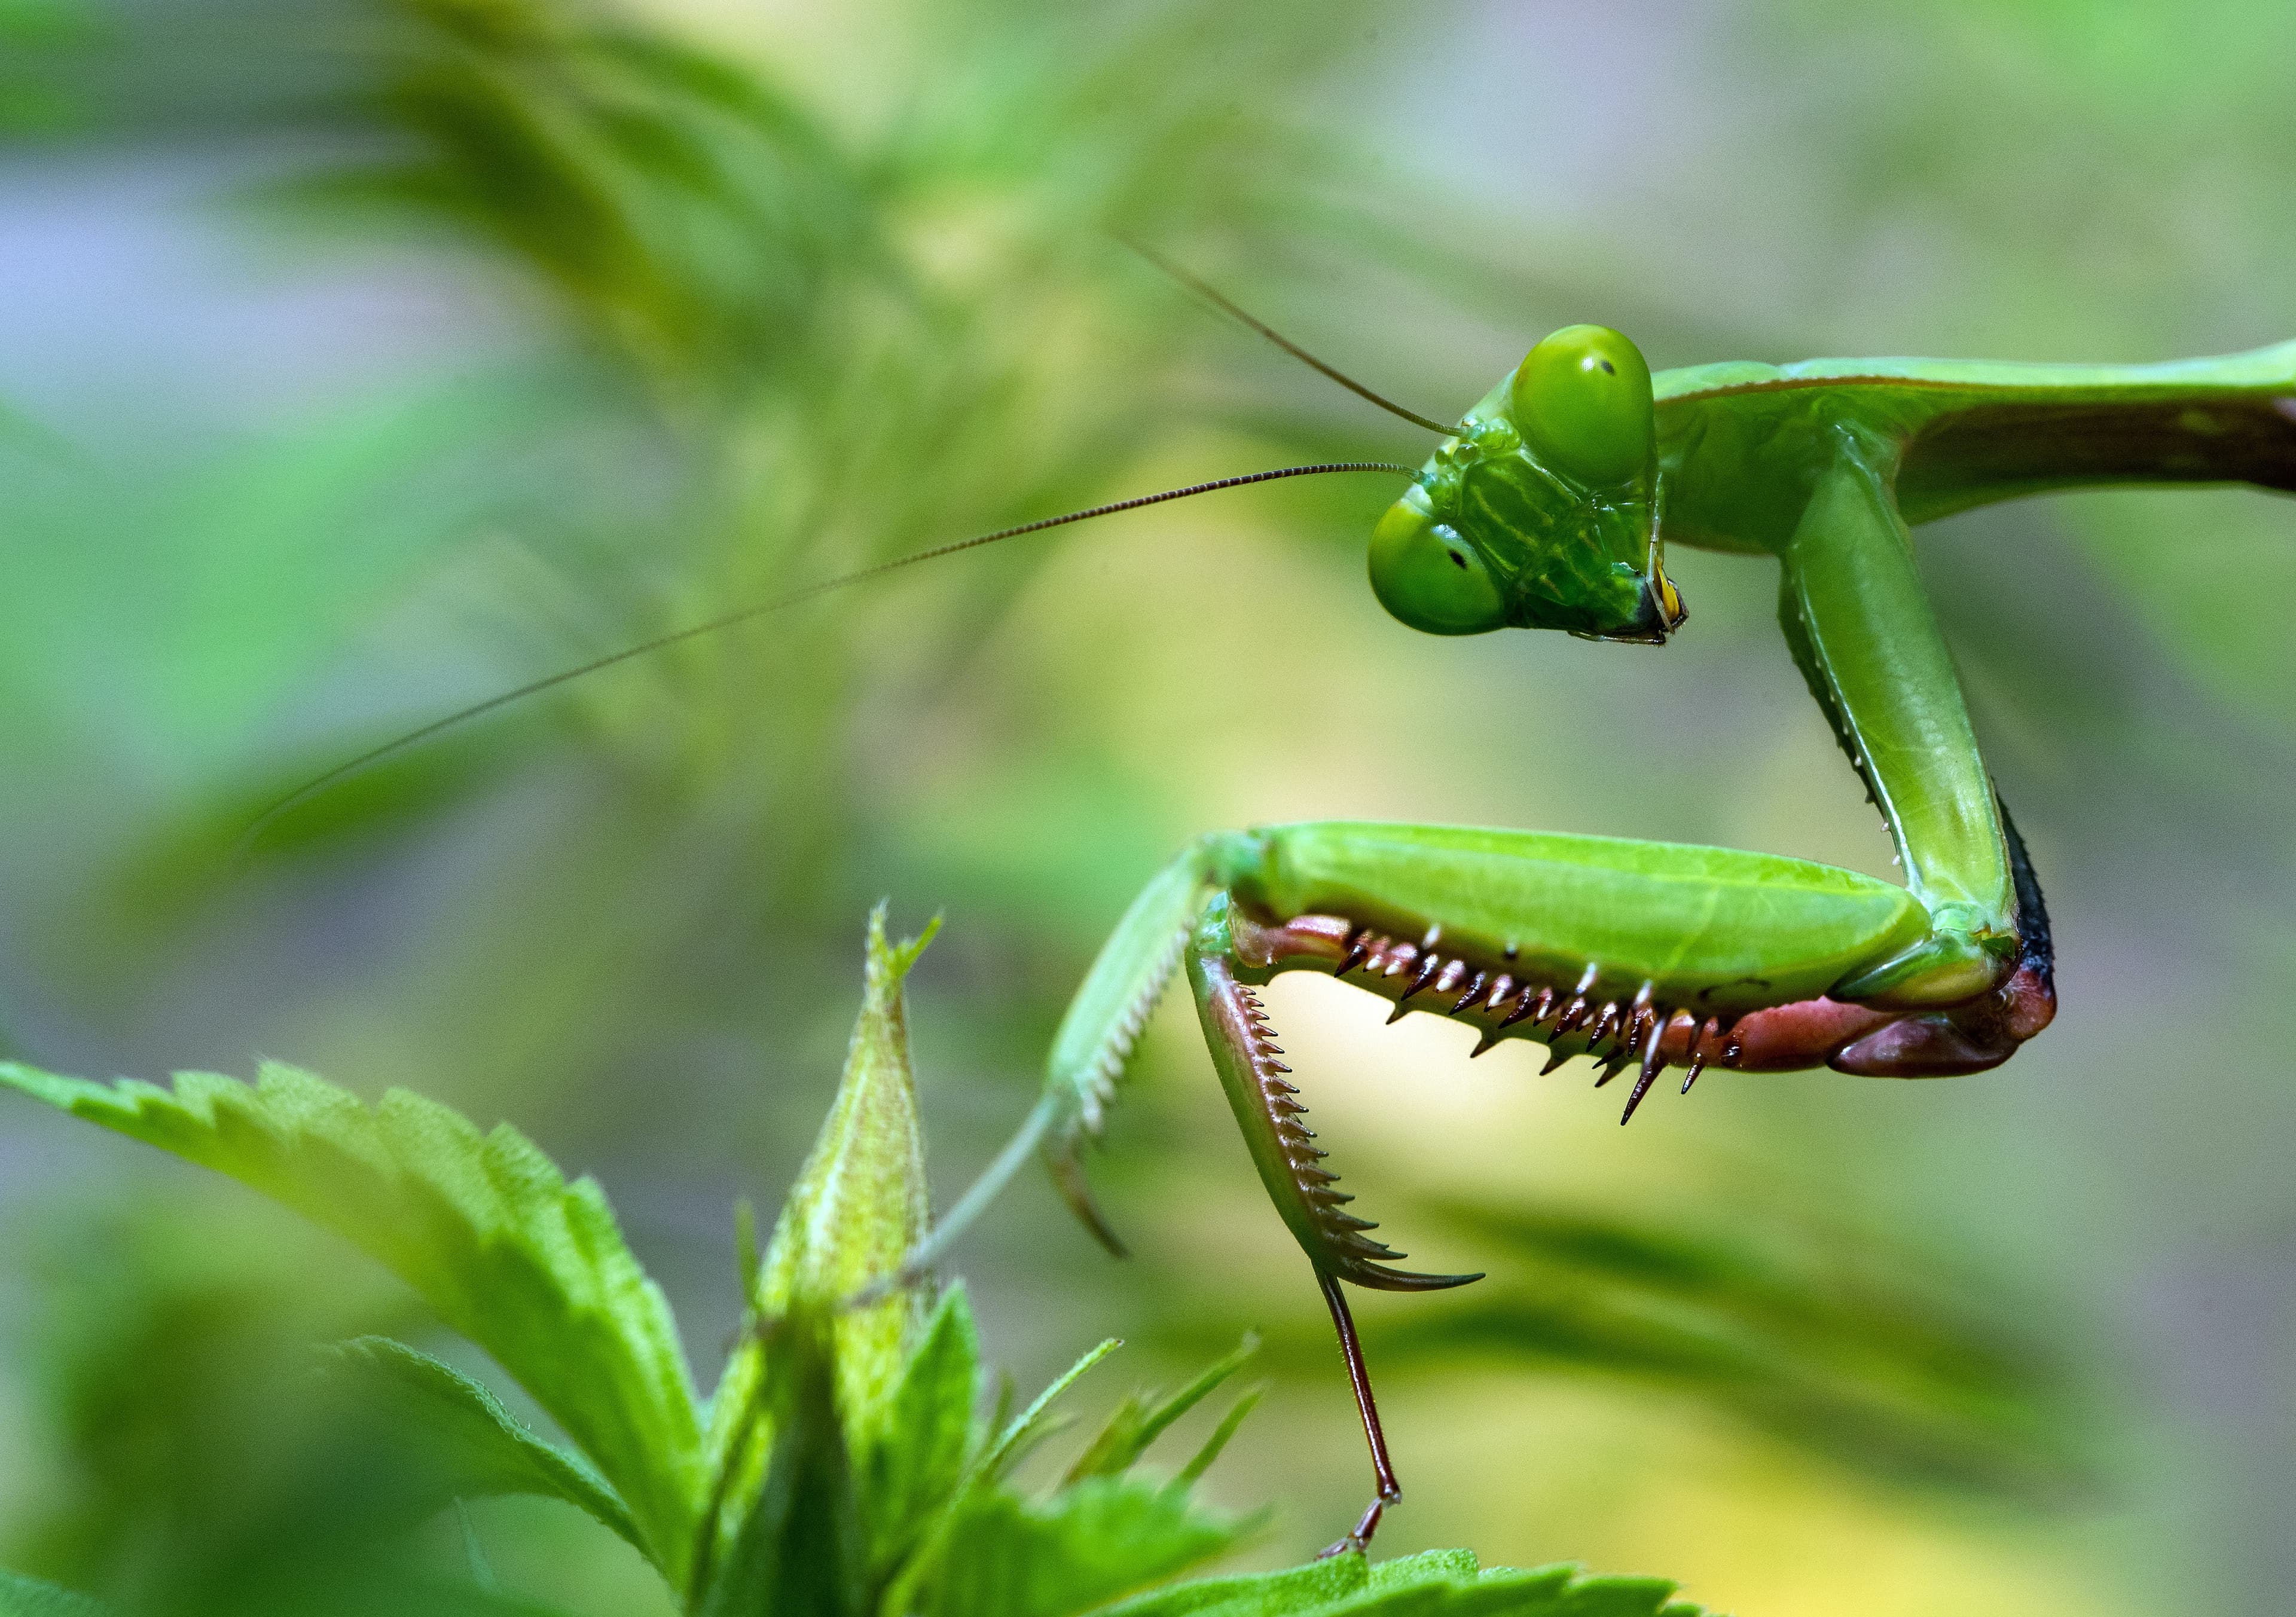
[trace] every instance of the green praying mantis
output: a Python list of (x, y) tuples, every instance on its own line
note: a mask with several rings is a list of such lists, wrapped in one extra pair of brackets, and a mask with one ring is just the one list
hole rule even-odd
[(1408, 629), (1443, 636), (1541, 627), (1587, 639), (1662, 646), (1687, 618), (1664, 564), (1669, 543), (1778, 559), (1785, 645), (1896, 841), (1905, 886), (1802, 860), (1717, 848), (1498, 829), (1330, 821), (1206, 833), (1151, 880), (1119, 922), (1059, 1025), (1040, 1098), (1019, 1132), (904, 1266), (905, 1277), (930, 1266), (1025, 1161), (1042, 1152), (1072, 1207), (1119, 1252), (1084, 1187), (1078, 1152), (1099, 1131), (1147, 1016), (1185, 967), (1211, 1058), (1266, 1191), (1312, 1267), (1336, 1328), (1374, 1467), (1375, 1498), (1333, 1551), (1364, 1546), (1400, 1494), (1342, 1284), (1397, 1292), (1450, 1288), (1480, 1277), (1404, 1270), (1339, 1188), (1256, 991), (1283, 972), (1320, 971), (1392, 1002), (1475, 1026), (1477, 1056), (1511, 1037), (1601, 1063), (1598, 1086), (1633, 1068), (1622, 1123), (1671, 1066), (1686, 1090), (1707, 1066), (1927, 1078), (1995, 1067), (2047, 1025), (2055, 1009), (2050, 932), (2039, 886), (1980, 755), (1948, 649), (1915, 571), (1909, 527), (1972, 506), (2053, 490), (2106, 485), (2238, 483), (2296, 493), (2296, 341), (2236, 356), (2127, 367), (1890, 360), (1712, 364), (1651, 374), (1636, 345), (1614, 330), (1576, 324), (1547, 335), (1473, 407), (1450, 424), (1404, 410), (1314, 358), (1200, 282), (1147, 254), (1200, 295), (1339, 382), (1441, 439), (1420, 468), (1349, 461), (1230, 477), (1035, 521), (867, 568), (557, 674), (439, 721), (332, 771), (270, 812), (434, 732), (581, 674), (922, 559), (1119, 511), (1281, 478), (1377, 470), (1409, 479), (1369, 536), (1368, 582), (1385, 610)]

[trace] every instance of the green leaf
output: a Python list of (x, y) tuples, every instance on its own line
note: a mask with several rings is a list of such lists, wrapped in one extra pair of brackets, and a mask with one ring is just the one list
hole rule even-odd
[(1364, 1556), (1352, 1555), (1330, 1557), (1275, 1572), (1198, 1580), (1129, 1599), (1106, 1609), (1106, 1617), (1244, 1617), (1324, 1610), (1368, 1587), (1368, 1574)]
[(1185, 1497), (1140, 1478), (1100, 1476), (1090, 1479), (1043, 1501), (1026, 1501), (1003, 1490), (969, 1495), (956, 1511), (924, 1608), (933, 1617), (1068, 1617), (1167, 1578), (1234, 1547), (1249, 1526), (1215, 1518), (1193, 1507)]
[(366, 1335), (340, 1344), (329, 1352), (336, 1382), (361, 1398), (362, 1414), (373, 1420), (430, 1474), (441, 1506), (450, 1499), (509, 1494), (533, 1494), (560, 1499), (580, 1508), (644, 1552), (645, 1546), (622, 1500), (586, 1461), (538, 1438), (515, 1420), (489, 1390), (434, 1358), (389, 1338)]
[(1194, 1381), (1159, 1403), (1151, 1391), (1128, 1394), (1065, 1475), (1063, 1484), (1072, 1484), (1091, 1476), (1120, 1474), (1130, 1468), (1161, 1433), (1231, 1376), (1258, 1350), (1258, 1338), (1248, 1334), (1237, 1349), (1206, 1369)]
[(1206, 1474), (1256, 1406), (1265, 1389), (1257, 1385), (1245, 1391), (1221, 1419), (1211, 1434), (1175, 1476), (1169, 1486), (1183, 1489), (1191, 1487)]
[(647, 1556), (676, 1583), (689, 1562), (704, 1477), (697, 1413), (668, 1303), (624, 1245), (603, 1193), (587, 1178), (569, 1184), (534, 1144), (505, 1124), (485, 1135), (456, 1112), (405, 1090), (392, 1090), (372, 1110), (348, 1093), (294, 1068), (266, 1063), (254, 1086), (210, 1074), (179, 1074), (173, 1091), (132, 1080), (112, 1087), (0, 1063), (0, 1084), (239, 1180), (355, 1243), (406, 1281), (450, 1325), (485, 1349), (579, 1445), (627, 1504)]
[(112, 1608), (93, 1597), (12, 1572), (0, 1572), (0, 1617), (113, 1617)]
[[(1467, 1549), (1437, 1549), (1371, 1564), (1368, 1568), (1368, 1585), (1374, 1591), (1450, 1584), (1476, 1578), (1480, 1571), (1477, 1556)], [(1541, 1569), (1541, 1577), (1556, 1569)]]
[[(1009, 1382), (1001, 1389), (996, 1417), (988, 1429), (996, 1433), (966, 1469), (956, 1490), (927, 1523), (916, 1548), (904, 1563), (889, 1570), (887, 1606), (905, 1611), (930, 1606), (946, 1586), (950, 1566), (960, 1566), (959, 1580), (971, 1579), (969, 1597), (987, 1598), (991, 1580), (1014, 1568), (980, 1563), (985, 1546), (1011, 1546), (1035, 1531), (1048, 1542), (1057, 1538), (1062, 1514), (1111, 1479), (1097, 1478), (1079, 1488), (1066, 1488), (1044, 1505), (1026, 1506), (1004, 1486), (1011, 1474), (1028, 1452), (1061, 1425), (1054, 1406), (1087, 1372), (1120, 1344), (1110, 1337), (1085, 1354), (1015, 1417), (1004, 1419), (1010, 1395)], [(1206, 1518), (1191, 1518), (1185, 1487), (1166, 1485), (1160, 1520), (1182, 1523), (1232, 1543), (1243, 1529)], [(988, 1540), (968, 1542), (979, 1517), (1003, 1523)]]
[(1529, 1570), (1480, 1569), (1472, 1551), (1436, 1550), (1367, 1567), (1362, 1555), (1341, 1556), (1271, 1573), (1199, 1581), (1140, 1597), (1104, 1609), (1096, 1617), (1701, 1617), (1702, 1608), (1671, 1599), (1676, 1585), (1661, 1578), (1584, 1576), (1574, 1566), (1558, 1565)]
[(762, 1491), (743, 1523), (722, 1568), (710, 1576), (697, 1605), (705, 1617), (750, 1617), (759, 1613), (846, 1617), (862, 1608), (865, 1556), (837, 1396), (832, 1317), (813, 1309), (802, 1309), (775, 1322), (765, 1392), (774, 1440)]
[(1120, 1340), (1111, 1336), (1087, 1352), (1041, 1392), (1022, 1413), (1004, 1427), (980, 1463), (979, 1473), (983, 1482), (994, 1482), (1005, 1478), (1029, 1450), (1053, 1431), (1053, 1406), (1075, 1383), (1119, 1345)]
[(952, 1500), (965, 1477), (980, 1429), (974, 1412), (978, 1394), (979, 1353), (976, 1327), (961, 1283), (946, 1292), (890, 1400), (882, 1432), (865, 1455), (861, 1495), (868, 1530), (871, 1564), (881, 1575), (888, 1573), (921, 1541), (933, 1517)]

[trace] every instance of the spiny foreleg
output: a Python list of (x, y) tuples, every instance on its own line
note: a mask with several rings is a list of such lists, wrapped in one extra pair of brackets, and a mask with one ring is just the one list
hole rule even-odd
[(1189, 975), (1210, 1052), (1262, 1182), (1314, 1269), (1336, 1331), (1372, 1458), (1375, 1494), (1352, 1531), (1323, 1552), (1329, 1555), (1364, 1548), (1401, 1492), (1390, 1457), (1358, 1335), (1340, 1283), (1342, 1279), (1379, 1290), (1432, 1290), (1464, 1285), (1480, 1276), (1424, 1274), (1391, 1267), (1405, 1255), (1371, 1237), (1376, 1224), (1346, 1210), (1353, 1196), (1343, 1191), (1304, 1119), (1307, 1110), (1255, 988), (1271, 974), (1269, 962), (1238, 944), (1237, 924), (1256, 939), (1263, 935), (1223, 893), (1207, 907), (1188, 953)]

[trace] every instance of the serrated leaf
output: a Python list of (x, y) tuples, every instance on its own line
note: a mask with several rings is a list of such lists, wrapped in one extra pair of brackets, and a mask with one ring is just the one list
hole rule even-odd
[(338, 1384), (360, 1398), (362, 1416), (377, 1421), (426, 1473), (442, 1506), (451, 1499), (505, 1494), (531, 1494), (557, 1498), (579, 1507), (644, 1553), (644, 1546), (623, 1501), (586, 1460), (542, 1440), (519, 1423), (487, 1388), (432, 1357), (387, 1337), (356, 1337), (329, 1351), (330, 1370)]
[(625, 1246), (602, 1190), (587, 1178), (570, 1183), (529, 1139), (505, 1124), (485, 1135), (456, 1112), (405, 1090), (392, 1090), (372, 1110), (347, 1092), (294, 1068), (266, 1063), (254, 1086), (213, 1074), (179, 1074), (173, 1090), (131, 1081), (110, 1086), (0, 1063), (0, 1084), (239, 1180), (355, 1243), (405, 1280), (448, 1324), (484, 1348), (578, 1444), (626, 1503), (647, 1555), (676, 1584), (689, 1564), (703, 1477), (698, 1415), (668, 1305)]
[(1233, 1547), (1250, 1526), (1218, 1518), (1196, 1508), (1184, 1497), (1143, 1479), (1096, 1476), (1042, 1501), (1028, 1501), (1003, 1490), (972, 1494), (959, 1507), (922, 1608), (933, 1617), (1070, 1617), (1180, 1572)]
[(1128, 1599), (1103, 1610), (1097, 1617), (1252, 1617), (1324, 1610), (1367, 1588), (1368, 1574), (1364, 1556), (1352, 1555), (1329, 1557), (1278, 1572), (1199, 1580)]
[(113, 1608), (93, 1597), (20, 1574), (0, 1571), (0, 1617), (114, 1617)]
[(868, 1531), (871, 1566), (882, 1575), (888, 1572), (922, 1539), (933, 1516), (949, 1503), (963, 1482), (980, 1430), (973, 1410), (978, 1398), (979, 1355), (976, 1327), (961, 1282), (946, 1291), (889, 1404), (882, 1432), (865, 1454), (861, 1494)]
[(698, 1605), (704, 1617), (849, 1617), (862, 1608), (865, 1554), (835, 1388), (834, 1334), (829, 1315), (804, 1309), (775, 1322), (765, 1395), (773, 1437), (763, 1487), (721, 1567), (709, 1576)]
[(1362, 1555), (1341, 1556), (1273, 1573), (1207, 1580), (1157, 1592), (1106, 1608), (1095, 1617), (1702, 1617), (1702, 1608), (1671, 1598), (1677, 1586), (1665, 1579), (1586, 1575), (1569, 1564), (1530, 1569), (1481, 1569), (1471, 1550), (1430, 1551), (1367, 1567)]
[(1238, 1347), (1171, 1396), (1158, 1402), (1152, 1392), (1128, 1394), (1084, 1452), (1073, 1463), (1062, 1481), (1065, 1486), (1095, 1475), (1119, 1475), (1130, 1468), (1161, 1433), (1224, 1383), (1258, 1351), (1258, 1337), (1248, 1335)]
[[(1453, 1583), (1477, 1579), (1481, 1571), (1478, 1558), (1472, 1551), (1462, 1548), (1431, 1550), (1371, 1564), (1368, 1569), (1368, 1587), (1374, 1591)], [(1541, 1569), (1542, 1574), (1553, 1569)]]

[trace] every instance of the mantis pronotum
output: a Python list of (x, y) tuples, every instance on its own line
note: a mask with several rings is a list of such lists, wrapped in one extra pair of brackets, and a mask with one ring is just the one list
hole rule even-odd
[(1399, 1495), (1341, 1282), (1391, 1291), (1451, 1287), (1478, 1277), (1406, 1272), (1353, 1213), (1300, 1118), (1305, 1107), (1254, 990), (1283, 971), (1320, 971), (1394, 1001), (1475, 1025), (1478, 1054), (1511, 1037), (1601, 1061), (1600, 1085), (1631, 1069), (1626, 1122), (1666, 1068), (1771, 1070), (1823, 1066), (1873, 1076), (1948, 1076), (2000, 1065), (2054, 1014), (2050, 936), (2039, 887), (1978, 749), (1950, 658), (1914, 568), (1908, 527), (1979, 504), (2049, 490), (2114, 484), (2243, 482), (2296, 493), (2296, 341), (2238, 356), (2127, 368), (1897, 360), (1713, 364), (1651, 375), (1636, 346), (1615, 331), (1579, 324), (1550, 334), (1455, 424), (1431, 421), (1380, 399), (1181, 274), (1197, 291), (1329, 376), (1442, 438), (1420, 469), (1349, 461), (1227, 478), (1033, 522), (867, 569), (548, 677), (427, 726), (316, 780), (293, 799), (441, 729), (583, 674), (909, 563), (996, 540), (1243, 484), (1324, 473), (1387, 471), (1410, 479), (1370, 536), (1369, 584), (1391, 617), (1438, 635), (1554, 627), (1586, 639), (1663, 644), (1686, 619), (1663, 565), (1667, 543), (1779, 559), (1785, 643), (1896, 841), (1906, 886), (1799, 860), (1722, 849), (1499, 829), (1324, 821), (1204, 835), (1146, 886), (1103, 949), (1055, 1035), (1042, 1098), (1013, 1140), (909, 1262), (930, 1264), (1022, 1162), (1042, 1148), (1070, 1202), (1112, 1247), (1078, 1168), (1079, 1144), (1097, 1131), (1147, 1014), (1185, 965), (1211, 1057), (1267, 1193), (1315, 1270), (1343, 1349), (1374, 1466), (1377, 1496), (1337, 1549), (1364, 1545)]

